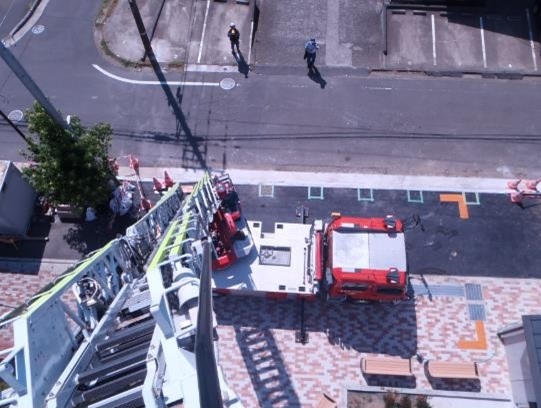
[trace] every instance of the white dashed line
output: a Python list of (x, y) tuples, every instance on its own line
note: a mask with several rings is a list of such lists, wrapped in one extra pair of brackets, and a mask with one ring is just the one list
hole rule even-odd
[(537, 71), (538, 69), (537, 65), (535, 49), (535, 45), (533, 40), (532, 27), (530, 14), (529, 9), (526, 9), (526, 15), (528, 24), (529, 36), (530, 45), (534, 67), (534, 70)]
[(138, 85), (160, 85), (164, 84), (178, 86), (178, 85), (185, 86), (220, 86), (220, 83), (216, 82), (196, 82), (174, 81), (169, 81), (165, 82), (159, 81), (155, 81), (135, 80), (118, 76), (107, 71), (102, 68), (96, 64), (91, 65), (98, 71), (108, 77), (115, 80), (126, 83)]
[(210, 0), (207, 0), (206, 12), (205, 13), (203, 27), (201, 40), (198, 54), (197, 63), (200, 63), (201, 60), (203, 47), (206, 29), (207, 22), (210, 4)]
[(488, 68), (487, 67), (486, 48), (485, 47), (484, 27), (483, 18), (481, 15), (479, 19), (480, 21), (480, 31), (482, 50), (483, 64), (484, 68)]
[(435, 19), (434, 14), (431, 15), (432, 35), (432, 41), (433, 61), (433, 65), (436, 66), (437, 64), (436, 44), (435, 22)]

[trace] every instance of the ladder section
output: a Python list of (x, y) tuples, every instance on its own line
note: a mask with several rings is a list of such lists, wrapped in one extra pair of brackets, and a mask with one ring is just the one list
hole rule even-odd
[[(136, 224), (129, 228), (126, 236), (112, 241), (101, 249), (90, 254), (46, 286), (20, 307), (0, 318), (0, 326), (11, 325), (14, 335), (14, 347), (1, 353), (5, 356), (0, 365), (0, 378), (10, 387), (0, 395), (0, 406), (16, 402), (19, 406), (36, 407), (64, 407), (83, 385), (74, 380), (76, 373), (84, 373), (93, 368), (90, 364), (94, 357), (92, 347), (109, 329), (106, 323), (114, 317), (121, 304), (133, 295), (133, 299), (130, 303), (132, 318), (138, 318), (130, 325), (139, 325), (144, 319), (136, 314), (147, 307), (147, 320), (150, 321), (148, 288), (144, 290), (138, 285), (144, 277), (144, 265), (151, 252), (162, 238), (163, 232), (182, 207), (183, 192), (177, 184)], [(122, 360), (121, 350), (115, 349), (108, 363), (118, 366)], [(129, 339), (134, 346), (148, 347), (148, 338)], [(47, 375), (43, 375), (43, 367), (47, 367)], [(133, 376), (129, 383), (133, 384)]]

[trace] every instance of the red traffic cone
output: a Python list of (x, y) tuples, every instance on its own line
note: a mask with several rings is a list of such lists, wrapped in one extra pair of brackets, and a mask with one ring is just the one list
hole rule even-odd
[(523, 192), (519, 191), (514, 191), (510, 193), (510, 198), (512, 203), (518, 204), (522, 203), (524, 196)]
[(534, 192), (537, 192), (537, 186), (541, 181), (541, 179), (536, 179), (538, 180), (524, 180), (524, 183), (527, 190), (530, 190)]
[(135, 157), (130, 155), (129, 158), (129, 164), (136, 174), (139, 175), (139, 160)]
[(148, 212), (152, 207), (152, 203), (146, 198), (142, 198), (141, 203), (141, 207), (143, 210)]
[(163, 191), (164, 189), (164, 188), (162, 184), (159, 180), (153, 177), (153, 185), (155, 190), (158, 191)]
[(521, 179), (517, 179), (515, 180), (511, 180), (507, 182), (507, 187), (512, 190), (518, 190), (518, 187), (521, 181), (522, 181)]
[(174, 185), (174, 181), (173, 180), (168, 173), (167, 170), (164, 170), (164, 184), (165, 188), (170, 188)]

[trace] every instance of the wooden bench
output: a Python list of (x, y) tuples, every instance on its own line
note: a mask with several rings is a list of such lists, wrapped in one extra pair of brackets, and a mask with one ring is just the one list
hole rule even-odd
[(435, 378), (446, 378), (469, 379), (475, 379), (479, 378), (477, 363), (473, 362), (460, 362), (438, 361), (428, 361), (427, 365), (428, 373)]
[(395, 357), (363, 357), (361, 360), (361, 371), (366, 374), (390, 375), (401, 376), (412, 376), (411, 359), (406, 359)]

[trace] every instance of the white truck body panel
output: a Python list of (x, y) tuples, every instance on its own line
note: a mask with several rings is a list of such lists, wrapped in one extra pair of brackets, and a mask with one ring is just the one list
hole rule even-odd
[(245, 257), (237, 260), (234, 264), (223, 270), (213, 272), (213, 287), (215, 288), (246, 292), (258, 292), (262, 294), (270, 292), (278, 292), (292, 294), (308, 295), (313, 293), (314, 286), (313, 273), (308, 273), (311, 271), (309, 257), (310, 251), (309, 242), (312, 225), (289, 223), (276, 223), (273, 233), (262, 232), (262, 224), (258, 221), (247, 221), (254, 243), (251, 253)]

